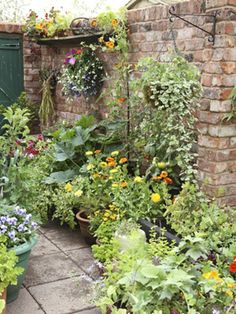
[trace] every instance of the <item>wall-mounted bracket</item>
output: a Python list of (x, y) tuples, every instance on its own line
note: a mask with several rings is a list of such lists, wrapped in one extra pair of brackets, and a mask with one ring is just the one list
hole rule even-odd
[[(174, 20), (174, 18), (178, 18), (204, 32), (208, 34), (209, 36), (208, 40), (213, 43), (214, 46), (215, 40), (216, 30), (217, 16), (219, 15), (219, 11), (215, 11), (214, 14), (209, 15), (205, 14), (200, 14), (196, 15), (192, 14), (176, 14), (175, 12), (175, 8), (173, 5), (169, 10), (170, 17), (170, 21), (173, 22)], [(212, 27), (212, 31), (210, 32), (197, 25), (186, 19), (183, 17), (188, 17), (186, 16), (192, 17), (190, 16), (198, 17), (202, 16), (204, 17), (208, 17), (212, 18), (213, 25)]]

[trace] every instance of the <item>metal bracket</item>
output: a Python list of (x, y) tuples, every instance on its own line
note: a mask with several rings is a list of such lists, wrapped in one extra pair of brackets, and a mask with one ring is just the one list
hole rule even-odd
[[(217, 16), (218, 16), (220, 11), (215, 11), (214, 14), (210, 15), (204, 14), (200, 14), (196, 15), (192, 14), (183, 14), (179, 15), (175, 13), (175, 8), (176, 7), (172, 6), (171, 7), (169, 10), (170, 17), (170, 21), (172, 22), (174, 21), (174, 17), (180, 19), (196, 28), (201, 30), (209, 35), (208, 41), (213, 43), (212, 44), (214, 45), (215, 41), (216, 30)], [(213, 20), (213, 24), (212, 31), (210, 32), (195, 24), (184, 18), (186, 16), (190, 16), (199, 17), (197, 16), (211, 17)]]

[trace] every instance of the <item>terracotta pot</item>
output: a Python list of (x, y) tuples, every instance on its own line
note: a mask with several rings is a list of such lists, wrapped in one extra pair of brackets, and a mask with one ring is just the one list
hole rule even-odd
[(5, 307), (1, 313), (2, 314), (6, 314), (6, 297), (7, 291), (6, 288), (0, 296), (0, 299), (3, 299), (5, 302)]
[(91, 234), (90, 229), (90, 222), (86, 215), (85, 211), (83, 209), (76, 214), (77, 221), (78, 220), (82, 236), (83, 236), (86, 242), (90, 245), (92, 245), (96, 243), (96, 238)]

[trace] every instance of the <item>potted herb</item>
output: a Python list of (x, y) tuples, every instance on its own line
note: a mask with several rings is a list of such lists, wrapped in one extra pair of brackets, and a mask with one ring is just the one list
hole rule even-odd
[(16, 284), (17, 282), (17, 278), (22, 272), (24, 270), (19, 267), (16, 267), (17, 262), (17, 258), (14, 251), (11, 250), (9, 251), (4, 244), (4, 241), (7, 239), (3, 236), (0, 236), (0, 312), (1, 314), (5, 314), (6, 295), (6, 288), (7, 288), (9, 284)]
[(29, 257), (31, 250), (36, 243), (37, 239), (35, 232), (37, 225), (32, 219), (32, 215), (27, 213), (26, 210), (18, 207), (12, 207), (6, 208), (0, 211), (5, 213), (0, 216), (0, 232), (6, 239), (5, 246), (6, 244), (7, 249), (14, 252), (18, 258), (17, 266), (22, 267), (24, 271), (19, 275), (17, 279), (17, 283), (15, 286), (11, 285), (7, 288), (7, 303), (14, 301), (18, 296), (20, 289), (24, 279), (24, 276), (28, 266)]

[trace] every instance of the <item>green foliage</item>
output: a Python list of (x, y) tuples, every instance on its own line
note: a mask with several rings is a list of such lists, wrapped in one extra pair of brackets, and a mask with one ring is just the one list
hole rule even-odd
[(174, 203), (168, 207), (165, 215), (168, 222), (175, 231), (181, 236), (193, 235), (196, 232), (216, 251), (222, 250), (223, 246), (227, 246), (235, 241), (236, 227), (236, 215), (234, 209), (221, 207), (214, 202), (210, 202), (206, 197), (203, 192), (201, 192), (197, 186), (192, 184), (186, 183)]
[[(11, 107), (13, 110), (13, 111), (18, 108), (23, 109), (21, 110), (25, 109), (28, 110), (30, 119), (28, 122), (28, 126), (30, 130), (34, 130), (33, 129), (39, 122), (39, 113), (38, 115), (39, 108), (38, 104), (33, 103), (28, 97), (26, 93), (24, 92), (23, 91), (17, 99), (15, 103), (11, 105)], [(0, 113), (1, 115), (6, 111), (6, 107), (2, 105), (0, 105)]]
[(227, 121), (227, 122), (232, 120), (235, 119), (236, 115), (235, 108), (236, 110), (236, 88), (235, 86), (232, 90), (232, 91), (229, 97), (231, 100), (231, 111), (225, 114), (223, 118), (223, 121)]
[(143, 152), (153, 157), (155, 156), (161, 161), (166, 161), (173, 167), (178, 167), (180, 170), (180, 176), (184, 179), (192, 179), (194, 174), (194, 164), (196, 155), (193, 151), (193, 145), (196, 141), (195, 123), (196, 119), (194, 115), (196, 108), (196, 102), (199, 98), (201, 94), (201, 86), (199, 82), (199, 74), (196, 68), (181, 57), (176, 57), (168, 63), (160, 63), (150, 58), (144, 59), (139, 62), (138, 69), (142, 71), (141, 78), (132, 82), (133, 96), (131, 100), (131, 115), (133, 123), (132, 135), (133, 141), (133, 150), (137, 157), (143, 156)]
[[(236, 291), (236, 285), (228, 270), (222, 270), (223, 266), (228, 266), (226, 261), (224, 265), (219, 261), (215, 265), (207, 259), (207, 254), (209, 247), (206, 246), (204, 239), (195, 237), (188, 236), (180, 243), (179, 247), (173, 247), (157, 253), (155, 257), (150, 253), (154, 243), (141, 245), (135, 250), (131, 249), (116, 255), (116, 259), (106, 264), (107, 271), (101, 287), (103, 292), (99, 299), (98, 304), (101, 307), (102, 313), (106, 313), (106, 308), (108, 305), (112, 313), (118, 313), (117, 304), (125, 313), (148, 314), (158, 313), (167, 314), (177, 313), (200, 314), (211, 314), (214, 308), (224, 312), (227, 308), (229, 313), (234, 313), (235, 309), (234, 298)], [(160, 247), (165, 246), (164, 241)]]
[(10, 284), (14, 284), (13, 285), (17, 283), (17, 277), (22, 273), (23, 269), (19, 267), (15, 267), (16, 264), (18, 259), (15, 254), (16, 253), (12, 250), (7, 250), (7, 249), (4, 245), (4, 238), (1, 237), (0, 240), (0, 295), (6, 287)]

